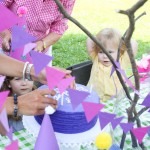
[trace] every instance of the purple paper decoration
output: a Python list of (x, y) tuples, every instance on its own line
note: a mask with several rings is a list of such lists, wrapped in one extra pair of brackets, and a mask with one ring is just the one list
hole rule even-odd
[(142, 141), (145, 135), (148, 131), (150, 128), (150, 126), (147, 127), (135, 128), (131, 130), (132, 132), (138, 140), (139, 143), (142, 143)]
[(32, 59), (32, 61), (34, 65), (35, 73), (37, 76), (41, 71), (41, 70), (47, 66), (48, 64), (53, 58), (52, 56), (49, 56), (45, 54), (37, 52), (33, 50), (30, 52)]
[(124, 133), (128, 134), (126, 133), (131, 130), (133, 128), (134, 124), (132, 123), (120, 123), (120, 127), (123, 129)]
[(147, 107), (150, 107), (150, 93), (145, 97), (144, 101), (140, 104), (143, 105)]
[(114, 119), (116, 115), (114, 114), (112, 114), (104, 112), (100, 112), (99, 114), (99, 118), (100, 122), (101, 130), (109, 123)]
[(63, 72), (51, 67), (46, 67), (46, 76), (48, 84), (49, 89), (51, 90), (57, 85), (58, 85), (59, 82), (64, 78), (66, 74)]
[[(116, 64), (117, 68), (121, 69), (120, 68), (120, 63), (116, 61), (113, 62)], [(110, 75), (111, 77), (112, 75), (113, 74), (115, 70), (114, 66), (112, 66), (112, 69)]]
[(5, 107), (0, 114), (0, 132), (2, 135), (6, 135), (9, 130), (8, 120), (7, 115)]
[(121, 150), (119, 146), (115, 144), (114, 144), (108, 149), (111, 150)]
[(15, 25), (12, 29), (12, 42), (11, 40), (12, 44), (11, 47), (13, 51), (18, 48), (22, 47), (26, 44), (32, 42), (36, 40), (35, 37), (34, 37), (25, 31), (22, 27), (16, 26)]
[(121, 121), (124, 117), (118, 117), (120, 118), (115, 118), (115, 119), (111, 121), (111, 123), (113, 130), (117, 127), (118, 123), (119, 125)]
[(14, 140), (16, 141), (11, 141), (13, 142), (9, 145), (5, 147), (5, 150), (19, 150), (18, 144), (18, 140)]
[(5, 76), (0, 76), (0, 89), (5, 79)]
[(30, 51), (36, 47), (36, 44), (34, 43), (29, 43), (25, 45), (24, 48), (23, 52), (23, 56), (27, 55)]
[(0, 4), (0, 23), (1, 21), (0, 26), (0, 32), (1, 32), (6, 29), (10, 28), (16, 24), (18, 23), (19, 19), (19, 17), (17, 16), (2, 4)]
[(57, 86), (61, 94), (65, 91), (68, 87), (75, 79), (75, 77), (68, 77), (70, 78), (62, 79), (57, 85)]
[(59, 148), (55, 135), (51, 121), (49, 115), (45, 114), (43, 119), (39, 133), (35, 144), (34, 150), (59, 150)]
[(13, 140), (13, 130), (11, 126), (10, 128), (6, 135), (12, 142)]
[(9, 91), (2, 91), (4, 92), (0, 92), (0, 110), (2, 108), (4, 104), (9, 93)]
[(23, 56), (24, 47), (22, 47), (15, 50), (16, 51), (11, 51), (10, 53), (10, 57), (11, 57), (18, 60), (23, 62), (27, 62), (32, 63), (32, 60), (30, 55), (28, 54), (25, 56)]
[(88, 122), (90, 122), (99, 112), (102, 108), (104, 108), (105, 105), (101, 104), (94, 103), (90, 102), (82, 102), (82, 104), (85, 114), (87, 121)]
[(72, 107), (74, 109), (86, 99), (89, 94), (90, 96), (90, 93), (84, 91), (80, 91), (72, 89), (68, 89), (69, 96), (71, 101)]

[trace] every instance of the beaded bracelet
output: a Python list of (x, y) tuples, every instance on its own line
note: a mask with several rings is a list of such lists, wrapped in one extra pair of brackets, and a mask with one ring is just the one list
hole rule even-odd
[(14, 96), (14, 114), (13, 115), (15, 119), (18, 115), (18, 95), (16, 94), (12, 95)]

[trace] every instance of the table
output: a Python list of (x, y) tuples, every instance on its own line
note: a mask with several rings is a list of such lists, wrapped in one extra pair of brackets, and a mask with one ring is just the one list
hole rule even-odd
[[(106, 103), (105, 104), (104, 102), (105, 106), (104, 112), (109, 112), (114, 113), (118, 116), (116, 117), (122, 116), (126, 116), (125, 110), (125, 109), (129, 107), (129, 101), (125, 98), (120, 98), (122, 99), (117, 98), (116, 100), (111, 100)], [(33, 150), (36, 138), (29, 134), (26, 129), (25, 129), (18, 132), (14, 133), (14, 139), (18, 139), (19, 140), (19, 144), (20, 150)], [(113, 142), (119, 145), (119, 144), (121, 140), (122, 131), (119, 125), (117, 128), (112, 132), (112, 136), (114, 136)], [(150, 113), (146, 112), (142, 115), (141, 116), (142, 126), (149, 126), (150, 124)], [(0, 137), (0, 150), (3, 150), (6, 145), (10, 144), (10, 140), (6, 137)], [(130, 136), (128, 133), (126, 138), (124, 150), (133, 150), (131, 142)], [(141, 92), (142, 97), (141, 97), (140, 101), (142, 101), (145, 96), (147, 95), (150, 90), (150, 87), (148, 86), (142, 85), (141, 89), (142, 88), (143, 89)], [(148, 150), (150, 150), (150, 138), (147, 134), (144, 138), (144, 143)], [(142, 107), (140, 106), (141, 105), (137, 106), (137, 110), (138, 110)], [(86, 150), (86, 148), (82, 147), (81, 150)], [(94, 146), (91, 150), (95, 150)], [(126, 117), (125, 117), (124, 121), (126, 122)], [(135, 149), (138, 150), (140, 150), (140, 148)], [(133, 96), (133, 94), (130, 95)]]

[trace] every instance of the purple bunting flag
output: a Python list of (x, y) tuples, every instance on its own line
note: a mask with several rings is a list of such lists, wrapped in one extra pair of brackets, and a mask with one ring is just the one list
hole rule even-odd
[(111, 123), (113, 130), (117, 127), (118, 123), (119, 125), (121, 121), (124, 117), (118, 117), (120, 118), (115, 118), (115, 119), (111, 121)]
[(9, 91), (2, 91), (4, 92), (0, 92), (0, 110), (2, 108), (4, 104), (9, 93)]
[(87, 97), (88, 95), (89, 97), (90, 93), (84, 91), (80, 91), (71, 89), (68, 89), (68, 91), (70, 98), (72, 106), (73, 110), (74, 109), (86, 99)]
[(37, 52), (33, 50), (30, 52), (32, 59), (32, 61), (34, 65), (35, 70), (35, 74), (38, 75), (41, 71), (42, 69), (46, 67), (53, 58), (52, 56), (49, 56), (45, 54)]
[(22, 27), (16, 26), (15, 25), (12, 29), (12, 41), (11, 39), (12, 44), (11, 47), (13, 51), (16, 49), (21, 47), (28, 43), (32, 42), (36, 40), (37, 39), (25, 31)]
[(126, 133), (131, 130), (133, 128), (134, 124), (132, 123), (120, 123), (120, 127), (123, 129), (124, 133), (128, 134)]
[(75, 79), (75, 77), (68, 77), (70, 78), (62, 79), (57, 85), (57, 86), (61, 94), (65, 91), (68, 87)]
[(143, 102), (140, 104), (145, 106), (147, 107), (150, 107), (150, 91), (149, 93), (145, 98)]
[(116, 115), (114, 114), (104, 112), (100, 112), (99, 114), (99, 118), (100, 122), (101, 130), (109, 123), (114, 119)]
[(105, 105), (101, 104), (94, 103), (90, 102), (82, 102), (82, 104), (85, 114), (87, 121), (88, 122), (90, 122), (99, 112), (102, 108), (104, 108)]

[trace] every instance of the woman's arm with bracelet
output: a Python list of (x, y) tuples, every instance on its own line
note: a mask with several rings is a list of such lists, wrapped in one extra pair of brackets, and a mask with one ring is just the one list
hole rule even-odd
[[(35, 90), (31, 92), (24, 95), (18, 96), (18, 112), (16, 113), (23, 115), (39, 115), (44, 114), (45, 108), (46, 106), (50, 105), (54, 108), (56, 109), (57, 105), (57, 101), (51, 98), (45, 97), (45, 95), (55, 95), (55, 92), (53, 91), (47, 90), (49, 89), (45, 89), (43, 90)], [(7, 97), (7, 99), (4, 105), (4, 106), (6, 109), (8, 115), (13, 115), (14, 111), (14, 97)]]

